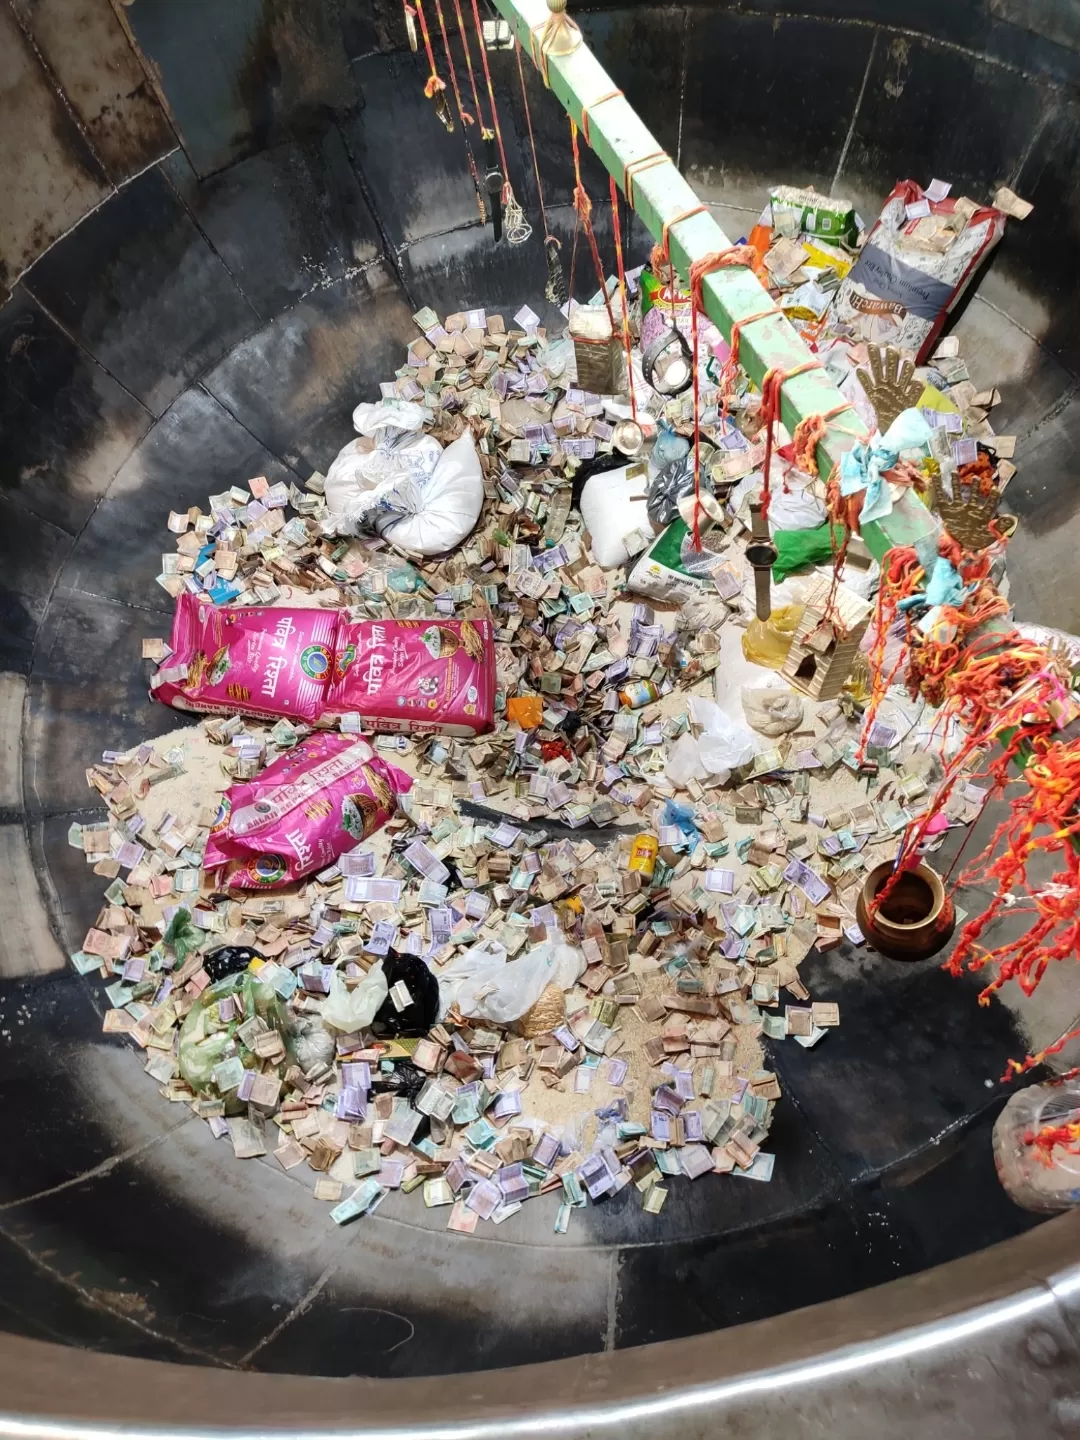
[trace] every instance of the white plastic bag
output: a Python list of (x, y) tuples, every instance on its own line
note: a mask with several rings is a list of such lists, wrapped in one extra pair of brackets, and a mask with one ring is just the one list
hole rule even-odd
[(294, 1050), (299, 1068), (306, 1073), (319, 1064), (331, 1064), (335, 1054), (335, 1039), (325, 1027), (321, 1013), (296, 1016), (292, 1032)]
[(443, 1018), (457, 1000), (460, 990), (465, 982), (498, 973), (506, 964), (507, 956), (505, 948), (495, 940), (489, 940), (471, 947), (438, 971), (440, 995), (439, 1019)]
[(801, 698), (789, 689), (778, 676), (771, 674), (759, 684), (742, 687), (742, 705), (748, 723), (756, 731), (770, 738), (775, 738), (796, 729), (803, 720), (804, 708)]
[(665, 775), (678, 788), (685, 788), (691, 780), (704, 780), (714, 776), (723, 784), (729, 779), (732, 771), (750, 762), (760, 749), (758, 739), (746, 726), (726, 715), (715, 702), (699, 696), (690, 696), (690, 714), (694, 724), (702, 726), (702, 733), (698, 738), (686, 732), (679, 737), (669, 751)]
[(698, 743), (701, 763), (710, 774), (720, 777), (723, 784), (730, 776), (731, 772), (753, 760), (760, 748), (758, 739), (746, 726), (728, 717), (715, 702), (696, 696), (691, 699), (691, 712), (695, 721), (704, 727)]
[(769, 524), (772, 531), (788, 531), (816, 529), (828, 519), (825, 502), (812, 492), (810, 486), (791, 480), (772, 490), (769, 509)]
[(625, 565), (631, 556), (622, 539), (637, 529), (646, 537), (652, 536), (653, 530), (648, 517), (644, 491), (646, 478), (641, 474), (631, 481), (627, 479), (628, 466), (592, 475), (585, 484), (581, 494), (580, 512), (591, 539), (591, 548), (596, 563), (604, 569)]
[(700, 759), (700, 741), (688, 732), (683, 732), (669, 749), (665, 769), (665, 777), (678, 789), (685, 789), (692, 780), (701, 781), (709, 776)]
[(483, 474), (471, 431), (467, 430), (442, 452), (431, 474), (425, 477), (411, 477), (380, 493), (375, 527), (395, 548), (424, 556), (439, 554), (455, 547), (472, 531), (479, 517), (484, 498)]
[[(456, 987), (456, 1002), (463, 1016), (506, 1025), (520, 1018), (535, 1004), (547, 984), (554, 983), (565, 989), (564, 981), (571, 976), (568, 984), (573, 984), (579, 973), (579, 952), (559, 943), (545, 942), (510, 962), (492, 957), (486, 965), (482, 956), (468, 967), (471, 971)], [(463, 961), (474, 953), (469, 951)]]
[(370, 1026), (376, 1013), (389, 994), (381, 960), (373, 965), (359, 985), (350, 991), (341, 971), (337, 970), (332, 974), (330, 993), (321, 1011), (323, 1026), (348, 1034), (361, 1031)]

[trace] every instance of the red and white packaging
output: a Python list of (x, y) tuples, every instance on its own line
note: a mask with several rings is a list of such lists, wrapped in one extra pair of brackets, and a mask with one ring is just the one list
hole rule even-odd
[(436, 618), (413, 620), (370, 620), (340, 624), (332, 677), (327, 690), (324, 717), (358, 714), (363, 725), (378, 730), (421, 734), (439, 733), (466, 738), (484, 733), (493, 727), (496, 668), (492, 623), (487, 620), (456, 620)]
[[(970, 283), (982, 261), (1001, 239), (1007, 217), (1001, 210), (950, 197), (933, 201), (914, 180), (899, 181), (886, 201), (853, 268), (841, 282), (828, 315), (829, 327), (843, 326), (856, 340), (892, 345), (915, 354), (917, 363), (922, 364), (932, 351), (949, 316)], [(970, 210), (954, 237), (938, 221), (955, 215), (959, 206)]]

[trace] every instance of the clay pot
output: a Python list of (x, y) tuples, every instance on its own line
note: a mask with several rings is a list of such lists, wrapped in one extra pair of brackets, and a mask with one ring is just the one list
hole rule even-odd
[(883, 889), (893, 870), (893, 862), (883, 862), (866, 877), (857, 901), (856, 910), (858, 922), (868, 943), (881, 953), (893, 959), (909, 961), (923, 960), (939, 951), (951, 938), (955, 924), (955, 910), (941, 879), (933, 869), (922, 863), (903, 873), (883, 906), (870, 913), (868, 901)]

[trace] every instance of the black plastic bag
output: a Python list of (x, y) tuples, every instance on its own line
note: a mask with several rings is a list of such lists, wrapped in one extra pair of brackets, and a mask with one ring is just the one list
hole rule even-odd
[(243, 946), (223, 946), (204, 956), (203, 967), (212, 982), (217, 982), (229, 976), (246, 970), (252, 961), (266, 959), (256, 949)]
[[(383, 969), (390, 993), (375, 1015), (372, 1028), (376, 1035), (394, 1037), (417, 1037), (425, 1035), (438, 1018), (439, 990), (437, 978), (422, 959), (411, 955), (403, 955), (391, 949), (383, 961)], [(393, 997), (394, 986), (402, 981), (409, 992), (410, 1000), (400, 1011), (396, 1006)]]

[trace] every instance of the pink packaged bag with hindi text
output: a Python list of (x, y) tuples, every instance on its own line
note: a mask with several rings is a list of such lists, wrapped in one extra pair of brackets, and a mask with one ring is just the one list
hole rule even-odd
[(324, 869), (387, 823), (396, 810), (399, 797), (411, 790), (412, 780), (405, 772), (377, 757), (367, 741), (333, 732), (318, 732), (266, 768), (255, 780), (235, 783), (224, 794), (204, 854), (204, 870), (221, 872), (217, 880), (222, 888), (274, 889)]
[(328, 717), (354, 713), (374, 729), (468, 737), (487, 732), (493, 725), (496, 669), (492, 623), (488, 620), (431, 619), (342, 622), (324, 714)]
[(333, 659), (339, 623), (339, 612), (326, 609), (216, 606), (187, 592), (177, 598), (170, 644), (173, 652), (151, 681), (151, 695), (176, 709), (217, 714), (239, 714), (256, 718), (288, 718), (311, 724), (321, 715)]

